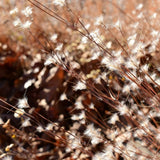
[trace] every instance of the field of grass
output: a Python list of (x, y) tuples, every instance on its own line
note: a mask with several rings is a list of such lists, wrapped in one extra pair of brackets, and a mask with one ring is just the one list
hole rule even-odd
[(1, 0), (0, 3), (0, 159), (5, 160), (160, 160), (160, 8), (160, 0), (153, 0), (78, 0)]

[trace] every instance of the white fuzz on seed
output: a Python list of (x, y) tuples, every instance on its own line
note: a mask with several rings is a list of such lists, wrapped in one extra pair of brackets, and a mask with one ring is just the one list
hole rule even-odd
[(81, 40), (82, 43), (85, 44), (88, 42), (88, 38), (85, 36), (83, 36)]
[(97, 26), (102, 24), (103, 22), (103, 16), (101, 14), (100, 16), (96, 18), (96, 20), (94, 24)]
[(35, 81), (35, 79), (31, 79), (27, 81), (26, 81), (24, 85), (25, 90), (26, 89), (30, 87)]
[(47, 124), (47, 125), (45, 129), (48, 130), (52, 130), (54, 126), (52, 123), (51, 123)]
[(100, 36), (100, 34), (99, 29), (96, 29), (96, 30), (90, 33), (90, 36), (93, 40), (94, 41), (98, 44), (101, 43)]
[(63, 7), (65, 4), (65, 0), (53, 0), (53, 4), (58, 6)]
[(27, 29), (30, 28), (30, 27), (32, 23), (31, 21), (27, 20), (26, 22), (21, 24), (21, 28), (23, 29)]
[(46, 66), (47, 66), (54, 63), (53, 57), (51, 56), (49, 56), (46, 60), (44, 64)]
[(32, 8), (29, 6), (27, 6), (23, 11), (22, 9), (22, 14), (23, 14), (27, 17), (29, 17), (32, 13)]
[(101, 135), (100, 131), (99, 130), (95, 128), (93, 124), (89, 124), (91, 125), (88, 125), (86, 130), (85, 130), (84, 134), (90, 137), (91, 141), (92, 144), (95, 145), (101, 142), (102, 142), (103, 138)]
[(13, 8), (15, 9), (10, 10), (9, 14), (12, 15), (18, 13), (18, 11), (19, 11), (17, 7)]
[(110, 40), (109, 42), (107, 42), (106, 46), (109, 50), (112, 46), (112, 42)]
[(78, 82), (73, 88), (75, 91), (80, 90), (86, 89), (86, 87), (85, 83), (84, 83), (80, 81), (78, 81)]
[(21, 20), (18, 18), (17, 19), (13, 21), (13, 25), (16, 26), (18, 26), (22, 24)]
[(110, 121), (109, 119), (108, 123), (113, 124), (115, 124), (117, 120), (118, 121), (119, 121), (119, 117), (118, 117), (117, 113), (116, 113), (112, 115)]
[(55, 51), (61, 51), (63, 47), (63, 43), (60, 43), (56, 46)]
[(0, 125), (4, 124), (4, 120), (3, 122), (2, 118), (0, 118)]
[(63, 93), (62, 95), (61, 93), (60, 100), (62, 101), (67, 99), (67, 97), (65, 93)]
[(114, 156), (113, 151), (114, 147), (111, 145), (107, 145), (107, 146), (102, 152), (98, 152), (93, 156), (93, 160), (115, 160), (116, 158)]
[(28, 103), (28, 99), (25, 97), (23, 98), (18, 100), (17, 107), (21, 109), (24, 108), (29, 108), (30, 107)]
[(13, 160), (13, 158), (12, 157), (7, 155), (8, 156), (3, 157), (2, 160)]
[(53, 34), (50, 38), (50, 39), (52, 42), (56, 42), (58, 35), (59, 34), (54, 33), (56, 34)]
[(25, 112), (24, 109), (17, 109), (14, 113), (14, 117), (16, 118), (20, 118), (23, 114), (24, 115)]
[(28, 119), (25, 119), (22, 123), (21, 127), (27, 127), (31, 126), (30, 119), (31, 118), (26, 118)]
[(137, 10), (141, 10), (143, 8), (143, 4), (141, 2), (136, 8)]
[(41, 132), (45, 131), (44, 130), (42, 126), (38, 126), (36, 129), (37, 131), (41, 133)]

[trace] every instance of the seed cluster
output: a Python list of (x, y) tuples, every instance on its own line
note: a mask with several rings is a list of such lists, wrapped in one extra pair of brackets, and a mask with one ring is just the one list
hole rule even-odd
[(149, 0), (143, 3), (132, 2), (102, 1), (103, 0), (93, 2), (89, 0), (80, 1), (66, 0), (41, 1), (33, 0), (29, 0), (21, 5), (21, 1), (17, 2), (10, 2), (3, 0), (0, 5), (2, 24), (1, 30), (3, 31), (0, 37), (0, 147), (0, 159), (5, 160), (19, 159), (24, 160), (32, 159), (35, 160), (104, 160), (143, 160), (160, 159), (160, 89), (159, 42), (160, 36), (159, 27), (159, 11), (155, 9), (159, 2), (150, 2)]

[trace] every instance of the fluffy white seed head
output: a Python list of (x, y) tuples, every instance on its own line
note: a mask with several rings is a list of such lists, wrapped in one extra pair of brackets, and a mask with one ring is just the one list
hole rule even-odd
[(80, 81), (78, 81), (78, 82), (73, 88), (75, 91), (80, 90), (86, 89), (86, 87), (85, 83), (84, 83)]
[(53, 4), (58, 6), (63, 7), (65, 4), (65, 0), (53, 0)]
[(20, 108), (21, 109), (17, 109), (14, 113), (14, 117), (16, 118), (20, 118), (23, 114), (24, 115), (25, 112), (24, 109)]
[(28, 100), (25, 96), (24, 98), (18, 100), (17, 107), (21, 109), (24, 108), (29, 108)]
[(22, 9), (22, 14), (23, 14), (27, 17), (29, 17), (32, 13), (32, 8), (29, 6), (27, 6), (23, 11)]

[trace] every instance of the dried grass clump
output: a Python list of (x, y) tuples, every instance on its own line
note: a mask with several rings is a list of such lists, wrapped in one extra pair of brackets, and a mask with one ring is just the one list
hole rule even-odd
[(1, 18), (0, 27), (1, 31), (0, 36), (0, 127), (0, 158), (4, 160), (44, 160), (72, 160), (76, 159), (81, 160), (122, 160), (143, 160), (160, 159), (160, 87), (159, 44), (160, 34), (158, 1), (150, 1), (136, 2), (131, 0), (126, 2), (120, 1), (98, 1), (86, 0), (80, 1), (66, 0), (40, 1), (36, 0), (20, 1), (10, 1), (2, 0), (0, 3)]

